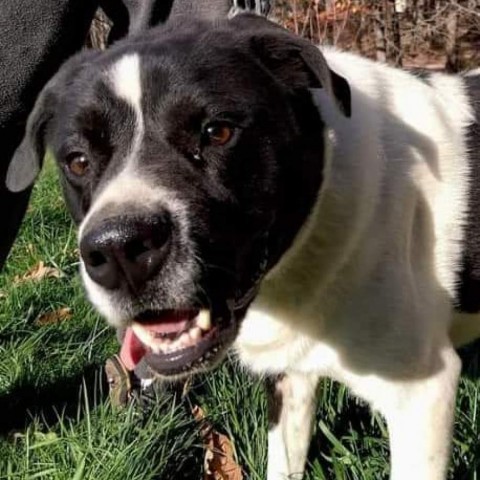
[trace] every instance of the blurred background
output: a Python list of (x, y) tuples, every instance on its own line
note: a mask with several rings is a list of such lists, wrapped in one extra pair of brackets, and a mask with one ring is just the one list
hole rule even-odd
[[(480, 65), (480, 0), (281, 0), (276, 0), (271, 17), (283, 25), (296, 33), (309, 38), (316, 43), (334, 45), (342, 49), (353, 50), (366, 56), (398, 66), (408, 67), (418, 67), (455, 72)], [(104, 13), (99, 11), (93, 24), (87, 45), (96, 48), (104, 48), (110, 25)]]

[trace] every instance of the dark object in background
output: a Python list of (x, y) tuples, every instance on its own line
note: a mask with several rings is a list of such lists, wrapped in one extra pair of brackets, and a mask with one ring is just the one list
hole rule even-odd
[(18, 230), (29, 200), (30, 190), (15, 194), (8, 192), (5, 185), (5, 177), (9, 162), (24, 133), (24, 125), (38, 93), (64, 60), (81, 48), (98, 3), (94, 0), (44, 0), (33, 2), (29, 0), (3, 0), (0, 15), (0, 90), (1, 94), (0, 113), (0, 269), (4, 263)]

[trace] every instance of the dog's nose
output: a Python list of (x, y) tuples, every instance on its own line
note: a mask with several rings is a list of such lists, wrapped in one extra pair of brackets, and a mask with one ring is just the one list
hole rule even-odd
[(172, 231), (172, 224), (168, 214), (162, 214), (151, 217), (116, 217), (107, 219), (86, 233), (80, 241), (80, 253), (85, 265), (87, 273), (95, 282), (108, 289), (113, 290), (127, 285), (134, 290), (139, 290), (155, 274), (159, 271), (168, 253)]

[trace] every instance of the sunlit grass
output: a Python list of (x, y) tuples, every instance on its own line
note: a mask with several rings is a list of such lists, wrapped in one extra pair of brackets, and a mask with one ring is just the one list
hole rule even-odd
[[(174, 401), (172, 394), (163, 393), (157, 402), (144, 409), (133, 406), (121, 412), (112, 409), (100, 381), (103, 361), (118, 349), (114, 334), (87, 304), (77, 273), (78, 269), (75, 230), (64, 208), (52, 165), (48, 164), (35, 192), (22, 232), (0, 281), (0, 479), (97, 480), (200, 479), (203, 457), (200, 437), (189, 410), (191, 403), (200, 404), (217, 427), (232, 439), (238, 461), (244, 469), (247, 480), (265, 479), (267, 426), (265, 397), (261, 383), (229, 360), (214, 373), (199, 377), (185, 401)], [(325, 380), (319, 393), (319, 402), (307, 480), (355, 479), (376, 480), (388, 477), (388, 448), (386, 423), (378, 414), (371, 415), (365, 405), (350, 396), (345, 388)], [(478, 354), (470, 352), (468, 363), (470, 376), (462, 379), (457, 409), (454, 449), (450, 479), (476, 480), (480, 457), (479, 425), (480, 363)], [(60, 270), (62, 277), (22, 282), (14, 281), (40, 261)], [(72, 317), (59, 323), (41, 325), (36, 321), (41, 314), (64, 307), (71, 308)]]

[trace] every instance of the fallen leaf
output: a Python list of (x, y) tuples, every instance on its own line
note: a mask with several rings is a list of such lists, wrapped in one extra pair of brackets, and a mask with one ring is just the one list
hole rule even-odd
[(63, 307), (54, 311), (50, 311), (45, 313), (41, 315), (35, 320), (34, 324), (38, 326), (42, 326), (47, 325), (56, 324), (69, 319), (72, 317), (72, 313), (71, 308), (67, 307)]
[(204, 480), (243, 480), (243, 475), (241, 467), (236, 462), (234, 456), (234, 450), (231, 441), (227, 436), (216, 431), (206, 418), (205, 414), (199, 406), (194, 406), (192, 410), (194, 417), (200, 424), (200, 431), (205, 449), (204, 468)]
[(45, 278), (60, 278), (62, 275), (61, 271), (56, 268), (45, 266), (44, 262), (40, 260), (40, 262), (22, 276), (14, 276), (14, 284), (22, 283), (28, 281), (39, 281)]

